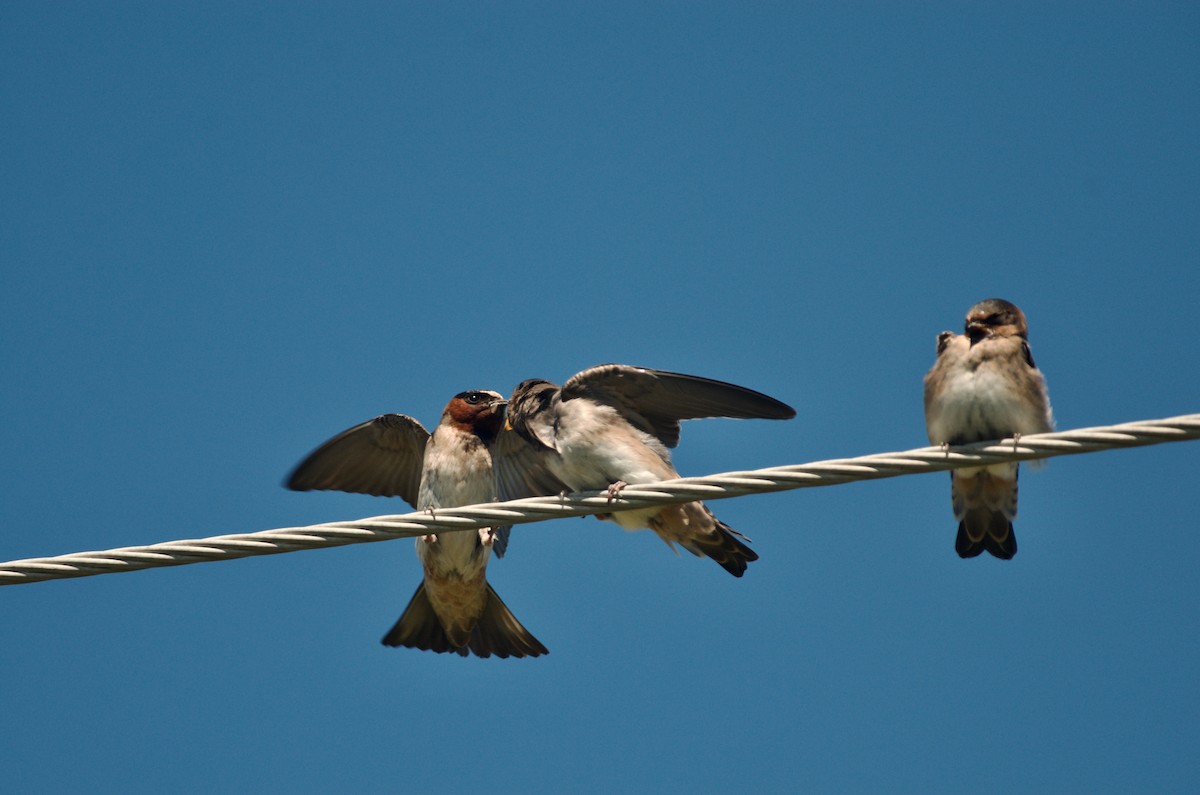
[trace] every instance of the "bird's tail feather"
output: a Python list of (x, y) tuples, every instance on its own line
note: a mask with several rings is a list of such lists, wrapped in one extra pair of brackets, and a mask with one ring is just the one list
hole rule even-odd
[(456, 646), (449, 638), (428, 597), (423, 579), (404, 612), (382, 640), (383, 645), (394, 647), (406, 647), (432, 651), (436, 653), (456, 653), (466, 657), (469, 649), (465, 646)]
[(423, 580), (401, 617), (382, 640), (382, 644), (393, 647), (408, 647), (440, 653), (455, 653), (466, 657), (470, 652), (480, 657), (534, 657), (549, 653), (547, 649), (519, 622), (489, 584), (487, 598), (483, 612), (471, 630), (469, 636), (458, 643), (450, 638), (430, 603)]
[(548, 649), (519, 622), (489, 584), (488, 589), (488, 598), (483, 612), (471, 633), (470, 648), (477, 656), (486, 657), (493, 654), (501, 658), (514, 657), (535, 657), (549, 653)]
[(952, 502), (956, 518), (960, 521), (955, 547), (958, 555), (964, 558), (974, 557), (985, 551), (1000, 559), (1009, 560), (1017, 553), (1017, 545), (1011, 522), (1016, 518), (1018, 497), (1017, 468), (1013, 466), (1011, 479), (987, 470), (966, 474), (959, 472), (951, 473), (952, 489)]
[(742, 577), (749, 563), (759, 559), (757, 554), (740, 539), (750, 540), (743, 535), (717, 519), (701, 501), (682, 505), (673, 511), (669, 509), (661, 513), (651, 521), (651, 526), (665, 541), (678, 543), (693, 554), (710, 558), (735, 577)]
[(978, 509), (967, 512), (963, 520), (959, 524), (955, 547), (958, 555), (963, 558), (975, 557), (985, 551), (1002, 560), (1011, 560), (1017, 551), (1017, 544), (1012, 524), (1002, 512)]

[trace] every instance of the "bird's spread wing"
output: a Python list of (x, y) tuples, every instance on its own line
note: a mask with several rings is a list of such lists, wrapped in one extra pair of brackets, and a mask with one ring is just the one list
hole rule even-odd
[(585, 397), (614, 407), (635, 427), (658, 438), (666, 447), (675, 447), (679, 442), (680, 420), (708, 417), (790, 419), (796, 415), (793, 408), (764, 394), (736, 385), (700, 377), (618, 364), (607, 364), (590, 368), (573, 376), (562, 387), (562, 400)]
[(499, 498), (505, 500), (537, 496), (554, 496), (569, 490), (551, 471), (545, 464), (545, 456), (556, 454), (547, 449), (534, 446), (513, 430), (505, 429), (500, 432), (492, 446), (493, 464)]
[[(570, 490), (545, 466), (545, 456), (558, 454), (545, 447), (528, 441), (515, 431), (507, 428), (501, 431), (491, 446), (493, 468), (499, 499), (503, 501), (536, 496), (554, 496)], [(494, 528), (493, 554), (502, 559), (506, 551), (511, 532), (511, 524)]]
[(323, 444), (298, 465), (286, 481), (286, 487), (295, 490), (336, 490), (380, 496), (399, 496), (416, 508), (425, 449), (429, 434), (419, 422), (408, 416), (397, 414), (385, 414), (344, 431)]

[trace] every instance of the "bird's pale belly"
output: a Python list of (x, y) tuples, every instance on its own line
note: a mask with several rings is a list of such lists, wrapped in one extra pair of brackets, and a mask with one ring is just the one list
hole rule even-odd
[(1039, 431), (1041, 423), (1036, 411), (1032, 411), (1016, 392), (1010, 381), (982, 369), (952, 377), (936, 404), (935, 419), (930, 428), (930, 441), (936, 444), (946, 442), (959, 444), (1006, 437), (1015, 434), (1035, 433)]

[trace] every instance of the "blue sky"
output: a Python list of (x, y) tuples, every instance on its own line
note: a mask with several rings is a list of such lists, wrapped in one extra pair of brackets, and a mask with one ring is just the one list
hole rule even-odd
[[(748, 4), (8, 3), (0, 10), (0, 206), (3, 480), (1, 560), (364, 517), (407, 510), (398, 500), (282, 489), (289, 468), (332, 433), (383, 412), (407, 412), (432, 427), (449, 396), (468, 387), (508, 391), (528, 376), (561, 380), (588, 366), (615, 360), (740, 382), (797, 406), (790, 423), (709, 420), (686, 423), (675, 464), (687, 476), (924, 446), (921, 385), (939, 330), (958, 327), (972, 302), (997, 295), (1023, 307), (1061, 429), (1199, 412), (1200, 12), (1186, 4)], [(672, 555), (656, 537), (581, 518), (522, 527), (488, 576), (513, 611), (552, 651), (540, 660), (462, 659), (381, 647), (378, 640), (410, 598), (420, 572), (409, 540), (0, 589), (1, 762), (10, 786), (99, 791), (721, 791), (1070, 791), (1194, 789), (1200, 776), (1196, 476), (1200, 447), (1193, 443), (1059, 459), (1023, 477), (1017, 559), (957, 559), (947, 477), (941, 474), (722, 501), (712, 507), (763, 556), (739, 581), (708, 561)]]

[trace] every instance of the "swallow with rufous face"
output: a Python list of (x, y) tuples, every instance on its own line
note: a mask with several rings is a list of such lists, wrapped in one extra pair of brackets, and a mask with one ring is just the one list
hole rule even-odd
[[(738, 386), (704, 378), (618, 364), (605, 364), (582, 371), (559, 386), (541, 379), (528, 379), (517, 386), (509, 401), (508, 425), (539, 463), (531, 465), (526, 457), (518, 467), (510, 454), (514, 438), (506, 436), (496, 452), (496, 472), (502, 499), (530, 495), (530, 467), (540, 467), (574, 491), (608, 489), (610, 498), (615, 498), (625, 486), (678, 478), (668, 450), (679, 444), (680, 420), (707, 417), (790, 419), (796, 411), (772, 397)], [(686, 504), (617, 511), (605, 516), (627, 530), (650, 528), (671, 547), (676, 543), (698, 556), (708, 556), (733, 575), (741, 577), (748, 563), (759, 558), (743, 541), (744, 537), (718, 520), (701, 501)]]
[[(417, 510), (434, 510), (495, 501), (496, 491), (490, 446), (503, 426), (506, 400), (494, 391), (476, 390), (459, 393), (450, 401), (432, 435), (417, 420), (401, 414), (386, 414), (335, 435), (298, 465), (285, 484), (293, 490), (329, 489), (403, 498)], [(486, 568), (493, 549), (500, 558), (507, 544), (507, 529), (484, 528), (477, 531), (455, 531), (424, 535), (415, 544), (425, 577), (400, 618), (382, 640), (385, 645), (484, 657), (535, 657), (549, 652), (513, 615), (486, 580)]]
[[(1027, 322), (1020, 308), (1004, 300), (987, 299), (971, 307), (966, 316), (964, 335), (943, 331), (937, 338), (937, 360), (924, 379), (924, 406), (929, 441), (938, 445), (955, 445), (1053, 431), (1054, 423), (1044, 377), (1034, 364), (1027, 338)], [(953, 511), (959, 523), (955, 549), (961, 558), (975, 557), (985, 550), (999, 559), (1011, 559), (1018, 550), (1012, 523), (1017, 515), (1019, 466), (1015, 461), (987, 466), (957, 469), (951, 471)]]

